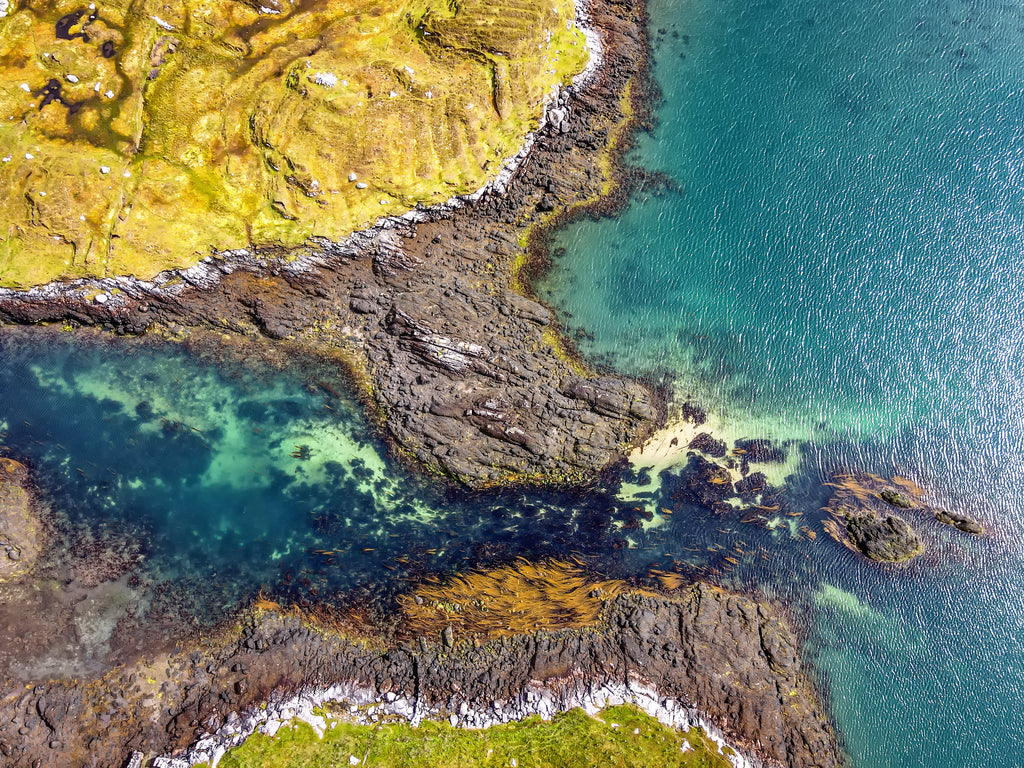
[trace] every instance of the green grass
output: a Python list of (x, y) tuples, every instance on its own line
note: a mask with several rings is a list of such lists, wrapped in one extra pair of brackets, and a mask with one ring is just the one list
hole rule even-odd
[(223, 768), (325, 768), (351, 766), (350, 758), (358, 758), (358, 765), (385, 768), (444, 768), (517, 765), (522, 768), (605, 766), (637, 766), (695, 768), (729, 768), (729, 762), (699, 728), (683, 733), (667, 727), (632, 706), (610, 707), (593, 718), (578, 709), (559, 715), (547, 723), (538, 717), (482, 730), (459, 729), (444, 723), (426, 722), (415, 728), (403, 722), (365, 727), (336, 719), (321, 741), (305, 722), (283, 728), (274, 739), (258, 734), (224, 756), (219, 765)]
[[(316, 235), (338, 240), (384, 215), (403, 212), (417, 203), (436, 203), (480, 187), (537, 124), (544, 96), (585, 67), (588, 54), (570, 0), (539, 4), (524, 0), (362, 0), (298, 2), (279, 0), (280, 14), (259, 13), (260, 4), (223, 0), (188, 0), (170, 5), (148, 0), (106, 0), (90, 20), (79, 0), (22, 0), (0, 24), (0, 230), (0, 286), (24, 287), (58, 278), (127, 274), (149, 278), (161, 270), (192, 265), (211, 251), (263, 245), (295, 246)], [(59, 19), (80, 14), (85, 36), (56, 37)], [(60, 99), (46, 99), (44, 88), (60, 85)]]

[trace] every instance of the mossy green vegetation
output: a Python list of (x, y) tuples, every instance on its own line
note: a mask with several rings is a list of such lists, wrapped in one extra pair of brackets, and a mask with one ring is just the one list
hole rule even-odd
[(570, 0), (465, 0), (456, 4), (437, 0), (112, 0), (104, 2), (13, 0), (0, 20), (0, 207), (5, 225), (0, 250), (0, 286), (24, 287), (57, 278), (124, 274), (147, 278), (164, 269), (188, 266), (214, 251), (261, 246), (295, 246), (317, 235), (337, 240), (380, 217), (477, 189), (517, 148), (539, 117), (544, 95), (585, 67), (587, 52)]
[(358, 725), (342, 720), (330, 720), (322, 740), (305, 722), (282, 728), (273, 739), (257, 733), (236, 749), (229, 750), (218, 764), (223, 768), (323, 768), (354, 765), (385, 768), (446, 768), (486, 766), (518, 766), (522, 768), (605, 766), (705, 768), (729, 768), (730, 762), (700, 728), (679, 733), (631, 706), (610, 707), (592, 718), (577, 708), (545, 722), (538, 717), (480, 730), (468, 730), (428, 721), (415, 728), (406, 723), (392, 723), (373, 726)]

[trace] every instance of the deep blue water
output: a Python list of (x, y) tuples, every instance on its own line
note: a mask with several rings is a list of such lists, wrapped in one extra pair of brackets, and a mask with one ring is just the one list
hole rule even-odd
[(1021, 546), (1024, 346), (1022, 270), (1024, 205), (1024, 9), (1013, 3), (903, 0), (826, 3), (819, 0), (654, 0), (650, 10), (658, 80), (664, 94), (653, 135), (643, 137), (632, 161), (669, 174), (682, 191), (641, 193), (620, 219), (571, 225), (558, 239), (559, 256), (541, 292), (592, 337), (580, 338), (583, 351), (629, 371), (669, 371), (681, 395), (692, 394), (718, 416), (724, 432), (800, 440), (805, 461), (789, 483), (789, 499), (810, 517), (826, 498), (820, 484), (836, 469), (900, 472), (926, 484), (948, 503), (982, 517), (999, 531), (982, 543), (948, 536), (930, 544), (931, 562), (900, 571), (862, 563), (822, 536), (788, 582), (765, 569), (746, 578), (807, 608), (809, 654), (816, 662), (856, 766), (1019, 766), (1018, 747), (1024, 736), (1024, 550)]

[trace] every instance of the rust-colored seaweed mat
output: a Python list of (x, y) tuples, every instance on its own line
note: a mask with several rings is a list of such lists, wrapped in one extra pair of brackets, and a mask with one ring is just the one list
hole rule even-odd
[(468, 573), (444, 580), (432, 579), (397, 599), (406, 617), (406, 628), (414, 635), (436, 635), (449, 627), (460, 636), (473, 636), (484, 639), (543, 630), (586, 627), (597, 623), (603, 603), (628, 589), (628, 584), (619, 580), (599, 580), (588, 576), (577, 561), (548, 561), (533, 563), (521, 558), (513, 564), (487, 571)]

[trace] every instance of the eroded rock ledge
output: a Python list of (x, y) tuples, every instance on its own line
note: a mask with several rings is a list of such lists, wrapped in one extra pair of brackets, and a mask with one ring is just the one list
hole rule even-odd
[(573, 692), (606, 686), (646, 684), (667, 698), (703, 713), (730, 737), (764, 759), (790, 766), (841, 766), (843, 755), (802, 670), (793, 631), (771, 606), (698, 583), (670, 597), (619, 596), (605, 605), (602, 628), (507, 637), (478, 646), (422, 640), (398, 646), (355, 641), (271, 612), (254, 615), (223, 639), (149, 663), (118, 670), (87, 686), (58, 681), (6, 696), (0, 703), (0, 751), (11, 768), (50, 763), (56, 754), (64, 765), (122, 765), (135, 750), (147, 756), (184, 750), (202, 733), (214, 731), (272, 696), (288, 696), (302, 689), (348, 683), (372, 691), (381, 702), (403, 698), (422, 709), (465, 717), (467, 712), (506, 708), (513, 712), (541, 688), (572, 699)]
[(90, 287), (0, 293), (0, 321), (99, 324), (127, 334), (162, 328), (180, 332), (199, 327), (290, 340), (350, 366), (368, 394), (384, 428), (402, 452), (431, 469), (477, 488), (506, 481), (582, 482), (648, 435), (659, 409), (650, 390), (631, 380), (590, 374), (564, 354), (548, 310), (512, 290), (517, 266), (523, 264), (530, 227), (606, 193), (608, 147), (627, 119), (622, 95), (630, 83), (635, 107), (643, 107), (647, 43), (642, 3), (599, 1), (590, 10), (589, 26), (601, 36), (602, 62), (584, 88), (563, 89), (528, 154), (508, 181), (469, 205), (425, 213), (418, 223), (408, 218), (341, 245), (323, 241), (302, 251), (298, 262), (275, 261), (273, 252), (207, 262), (202, 280), (192, 271), (157, 284), (125, 280), (98, 281)]
[(37, 509), (37, 500), (30, 485), (28, 469), (15, 461), (0, 456), (0, 583), (19, 577), (31, 569), (42, 547), (43, 532)]

